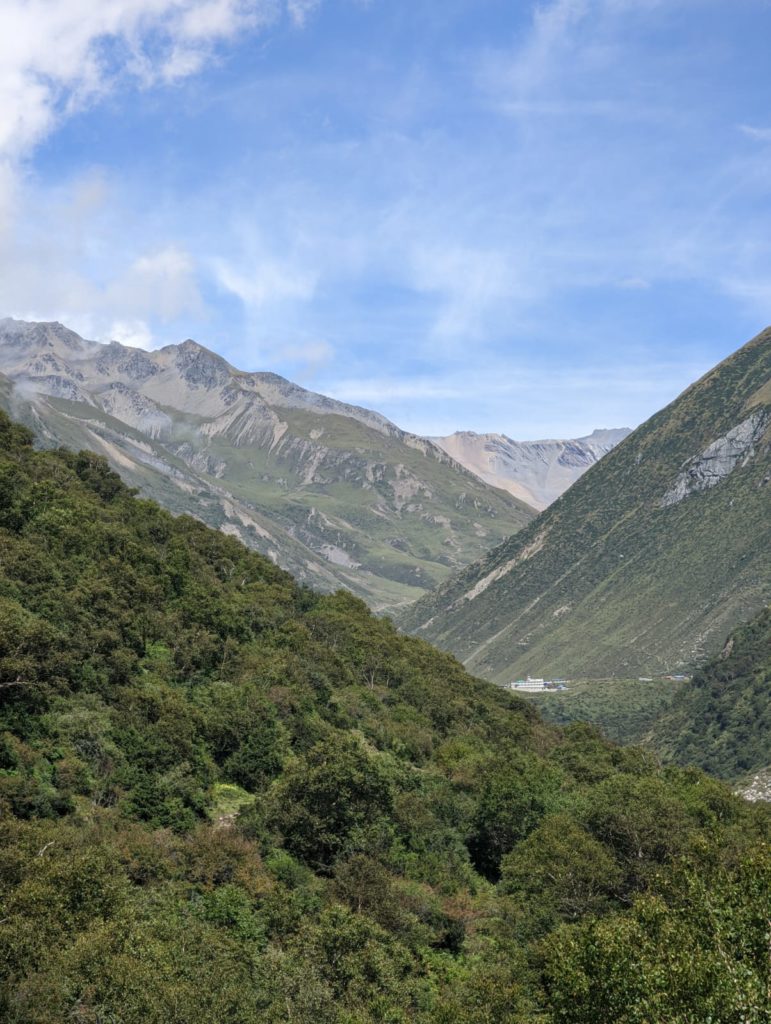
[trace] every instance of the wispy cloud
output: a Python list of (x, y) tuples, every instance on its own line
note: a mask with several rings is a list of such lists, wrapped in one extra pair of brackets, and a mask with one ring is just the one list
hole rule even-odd
[[(629, 49), (630, 38), (637, 28), (665, 6), (664, 0), (553, 0), (533, 4), (530, 28), (513, 48), (489, 50), (480, 66), (478, 82), (496, 108), (513, 117), (532, 118), (551, 117), (632, 118), (662, 116), (665, 109), (648, 98), (642, 102), (633, 80), (619, 80), (615, 72)], [(668, 10), (672, 12), (686, 3), (697, 5), (706, 0), (668, 0)]]
[[(560, 432), (571, 436), (643, 417), (771, 315), (770, 147), (759, 97), (770, 80), (761, 52), (771, 16), (765, 0), (747, 0), (745, 22), (710, 0), (543, 0), (522, 4), (372, 2), (345, 0), (320, 7), (308, 0), (12, 0), (0, 5), (0, 159), (0, 292), (3, 312), (67, 319), (93, 337), (117, 336), (146, 347), (192, 335), (248, 369), (272, 369), (348, 400), (383, 408), (395, 421), (435, 433), (466, 426), (527, 436)], [(248, 32), (271, 45), (242, 46)]]
[(216, 281), (222, 289), (237, 297), (249, 310), (254, 311), (268, 304), (291, 300), (308, 300), (313, 296), (316, 285), (316, 277), (312, 272), (298, 270), (290, 265), (284, 265), (266, 257), (258, 262), (236, 267), (230, 262), (220, 259), (212, 261)]
[[(92, 255), (105, 235), (99, 219), (114, 200), (99, 174), (88, 174), (44, 197), (29, 186), (23, 169), (38, 145), (77, 112), (96, 104), (114, 89), (161, 87), (199, 73), (215, 59), (222, 44), (266, 28), (285, 13), (298, 25), (315, 5), (303, 0), (98, 0), (6, 0), (0, 7), (0, 302), (5, 310), (24, 315), (60, 316), (100, 338), (108, 332), (146, 348), (155, 342), (148, 321), (170, 322), (182, 314), (203, 317), (205, 308), (197, 282), (199, 271), (188, 248), (171, 239), (147, 239), (134, 257), (109, 253), (96, 273)], [(288, 290), (275, 276), (262, 287)], [(252, 283), (253, 298), (260, 286)]]
[[(512, 358), (493, 368), (481, 366), (417, 376), (408, 380), (387, 375), (364, 378), (322, 378), (325, 391), (340, 400), (377, 407), (398, 424), (419, 434), (451, 433), (459, 429), (473, 429), (479, 432), (507, 432), (517, 440), (580, 436), (599, 426), (614, 427), (638, 424), (649, 412), (672, 399), (709, 368), (709, 361), (617, 359), (612, 365), (586, 362), (582, 368), (556, 367), (546, 376), (538, 361)], [(484, 395), (484, 401), (460, 423), (456, 409), (464, 406), (470, 394)]]
[(320, 5), (321, 0), (287, 0), (287, 5), (290, 16), (294, 22), (298, 27), (302, 27), (306, 22), (309, 17)]
[(763, 143), (767, 143), (771, 142), (771, 127), (760, 127), (747, 124), (740, 124), (738, 127), (740, 132), (757, 142)]
[(93, 171), (48, 194), (13, 183), (14, 204), (0, 238), (0, 307), (9, 314), (30, 319), (59, 319), (98, 341), (113, 338), (151, 348), (156, 340), (149, 323), (168, 324), (183, 316), (204, 320), (206, 312), (199, 286), (199, 273), (190, 251), (180, 243), (133, 237), (127, 224), (122, 223), (122, 246), (116, 246), (113, 230), (120, 203), (107, 177)]

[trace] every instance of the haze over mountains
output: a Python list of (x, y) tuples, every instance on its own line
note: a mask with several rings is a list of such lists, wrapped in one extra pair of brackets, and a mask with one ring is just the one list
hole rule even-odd
[(429, 440), (404, 432), (380, 414), (311, 393), (272, 373), (243, 373), (193, 340), (152, 352), (87, 341), (58, 323), (29, 323), (7, 319), (0, 321), (0, 402), (14, 416), (33, 427), (40, 444), (93, 450), (106, 456), (125, 480), (176, 513), (188, 513), (237, 537), (291, 571), (298, 579), (327, 590), (346, 586), (377, 608), (411, 601), (527, 523), (536, 513), (525, 503), (480, 481)]
[(771, 328), (740, 349), (629, 436), (528, 527), (443, 584), (403, 614), (401, 624), (457, 654), (471, 671), (501, 683), (523, 674), (597, 677), (651, 675), (694, 664), (720, 649), (729, 631), (761, 610), (771, 600)]
[(505, 490), (540, 511), (547, 507), (563, 493), (588, 469), (632, 432), (629, 428), (615, 429), (598, 429), (586, 437), (568, 440), (515, 441), (505, 435), (493, 433), (479, 434), (469, 431), (460, 431), (448, 436), (430, 438), (459, 463), (491, 485)]

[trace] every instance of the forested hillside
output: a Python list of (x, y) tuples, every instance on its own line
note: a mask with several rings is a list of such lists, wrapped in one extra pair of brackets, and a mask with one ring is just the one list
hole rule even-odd
[(670, 708), (656, 723), (649, 739), (663, 754), (681, 764), (696, 765), (714, 775), (728, 779), (735, 779), (771, 765), (771, 608), (766, 608), (760, 615), (729, 638), (721, 654), (697, 671), (692, 680), (679, 690)]
[(303, 1024), (634, 1024), (760, 1024), (768, 1019), (769, 817), (766, 809), (746, 804), (696, 770), (662, 769), (643, 751), (615, 747), (584, 726), (561, 730), (543, 723), (528, 704), (468, 676), (452, 657), (397, 632), (347, 593), (320, 597), (232, 538), (133, 496), (102, 459), (88, 453), (34, 452), (29, 433), (0, 416), (0, 1016), (10, 1024), (182, 1024), (299, 1022)]

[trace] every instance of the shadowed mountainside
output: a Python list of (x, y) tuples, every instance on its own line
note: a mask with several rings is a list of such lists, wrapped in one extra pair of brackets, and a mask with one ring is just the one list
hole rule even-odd
[(694, 765), (719, 777), (734, 780), (771, 767), (771, 607), (767, 607), (754, 619), (731, 635), (720, 654), (696, 671), (692, 679), (680, 688), (670, 706), (656, 722), (646, 740), (667, 758), (684, 765)]

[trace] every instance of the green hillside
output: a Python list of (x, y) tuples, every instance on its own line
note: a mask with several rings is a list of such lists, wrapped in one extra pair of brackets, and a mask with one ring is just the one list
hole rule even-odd
[(658, 675), (698, 663), (718, 650), (729, 631), (758, 612), (771, 598), (771, 333), (769, 329), (739, 350), (627, 438), (529, 526), (408, 609), (399, 624), (453, 652), (475, 673), (502, 683), (523, 674), (599, 678)]
[(752, 772), (771, 766), (771, 608), (766, 608), (758, 617), (732, 635), (719, 655), (697, 671), (691, 681), (680, 689), (670, 707), (656, 722), (647, 740), (666, 757), (684, 765), (695, 765), (716, 776), (735, 780)]
[(766, 1017), (769, 976), (766, 922), (771, 884), (768, 809), (747, 805), (695, 770), (661, 769), (642, 751), (614, 747), (583, 726), (564, 731), (543, 724), (530, 705), (468, 676), (453, 658), (400, 633), (350, 594), (316, 595), (234, 539), (133, 496), (103, 460), (87, 452), (34, 452), (29, 433), (0, 416), (0, 1017), (9, 1024), (208, 1024), (227, 1021), (236, 1024), (562, 1024), (707, 1021), (760, 1024)]

